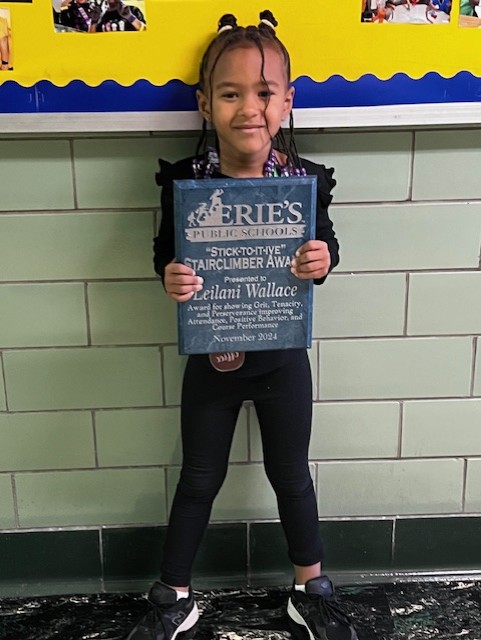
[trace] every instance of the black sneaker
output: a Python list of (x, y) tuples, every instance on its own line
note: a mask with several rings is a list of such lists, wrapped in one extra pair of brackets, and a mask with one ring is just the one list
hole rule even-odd
[(334, 593), (334, 587), (328, 577), (324, 575), (310, 580), (305, 585), (306, 593), (292, 589), (288, 604), (287, 611), (292, 623), (294, 633), (300, 631), (307, 632), (309, 640), (358, 640), (357, 634), (349, 618), (338, 605)]
[(174, 640), (181, 634), (192, 628), (196, 623), (199, 617), (198, 609), (190, 589), (188, 597), (178, 600), (175, 590), (157, 581), (150, 590), (148, 598), (150, 605), (148, 610), (138, 621), (125, 638), (125, 640)]

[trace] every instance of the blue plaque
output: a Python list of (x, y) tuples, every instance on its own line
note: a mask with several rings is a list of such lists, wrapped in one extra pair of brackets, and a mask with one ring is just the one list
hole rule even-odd
[(316, 199), (316, 176), (277, 178), (184, 180), (174, 181), (174, 202), (176, 245), (176, 260), (193, 268), (204, 280), (203, 288), (188, 301), (178, 305), (179, 353), (186, 354), (300, 348), (310, 347), (312, 336), (312, 306), (313, 280), (300, 280), (290, 272), (290, 262), (296, 251), (304, 242), (315, 237)]

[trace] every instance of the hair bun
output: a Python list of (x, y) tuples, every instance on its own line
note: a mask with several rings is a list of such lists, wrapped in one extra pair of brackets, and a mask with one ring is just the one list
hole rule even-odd
[(228, 30), (233, 29), (237, 27), (237, 21), (236, 17), (232, 14), (224, 14), (220, 19), (218, 23), (218, 33)]
[(266, 25), (273, 30), (278, 26), (278, 23), (273, 14), (270, 10), (265, 10), (261, 12), (259, 16), (261, 23)]

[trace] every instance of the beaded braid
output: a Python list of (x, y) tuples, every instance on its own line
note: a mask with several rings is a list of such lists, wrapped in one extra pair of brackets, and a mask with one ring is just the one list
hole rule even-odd
[[(212, 80), (215, 69), (220, 58), (226, 51), (240, 46), (253, 45), (257, 47), (261, 56), (261, 80), (267, 85), (264, 75), (264, 44), (272, 46), (280, 53), (285, 65), (287, 80), (289, 84), (291, 70), (289, 54), (284, 44), (280, 41), (275, 32), (275, 28), (278, 24), (271, 11), (265, 10), (260, 13), (260, 22), (258, 26), (238, 27), (236, 17), (231, 14), (224, 14), (218, 22), (218, 33), (208, 46), (201, 60), (199, 72), (199, 87), (204, 93), (208, 93), (212, 105)], [(300, 162), (294, 138), (293, 116), (291, 111), (289, 118), (289, 136), (287, 141), (282, 128), (271, 139), (281, 153), (286, 154), (287, 162), (285, 166), (279, 166), (277, 172), (281, 175), (303, 175), (305, 172)], [(196, 157), (201, 158), (194, 168), (196, 177), (202, 177), (204, 167), (209, 175), (212, 171), (211, 167), (218, 164), (216, 149), (208, 146), (208, 134), (207, 121), (203, 119), (201, 134), (196, 147)], [(267, 171), (272, 163), (273, 154), (271, 154), (266, 164)], [(214, 146), (217, 147), (217, 139)]]

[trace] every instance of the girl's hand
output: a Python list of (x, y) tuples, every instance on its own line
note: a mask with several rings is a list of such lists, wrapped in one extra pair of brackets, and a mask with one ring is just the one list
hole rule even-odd
[(331, 260), (327, 243), (320, 240), (309, 240), (298, 249), (295, 256), (291, 262), (291, 272), (297, 277), (301, 279), (317, 279), (325, 277), (329, 271)]
[(183, 302), (187, 301), (193, 296), (195, 292), (202, 289), (203, 281), (201, 277), (196, 276), (195, 271), (191, 268), (183, 264), (173, 261), (166, 266), (164, 276), (164, 286), (167, 293), (171, 298), (177, 302)]

